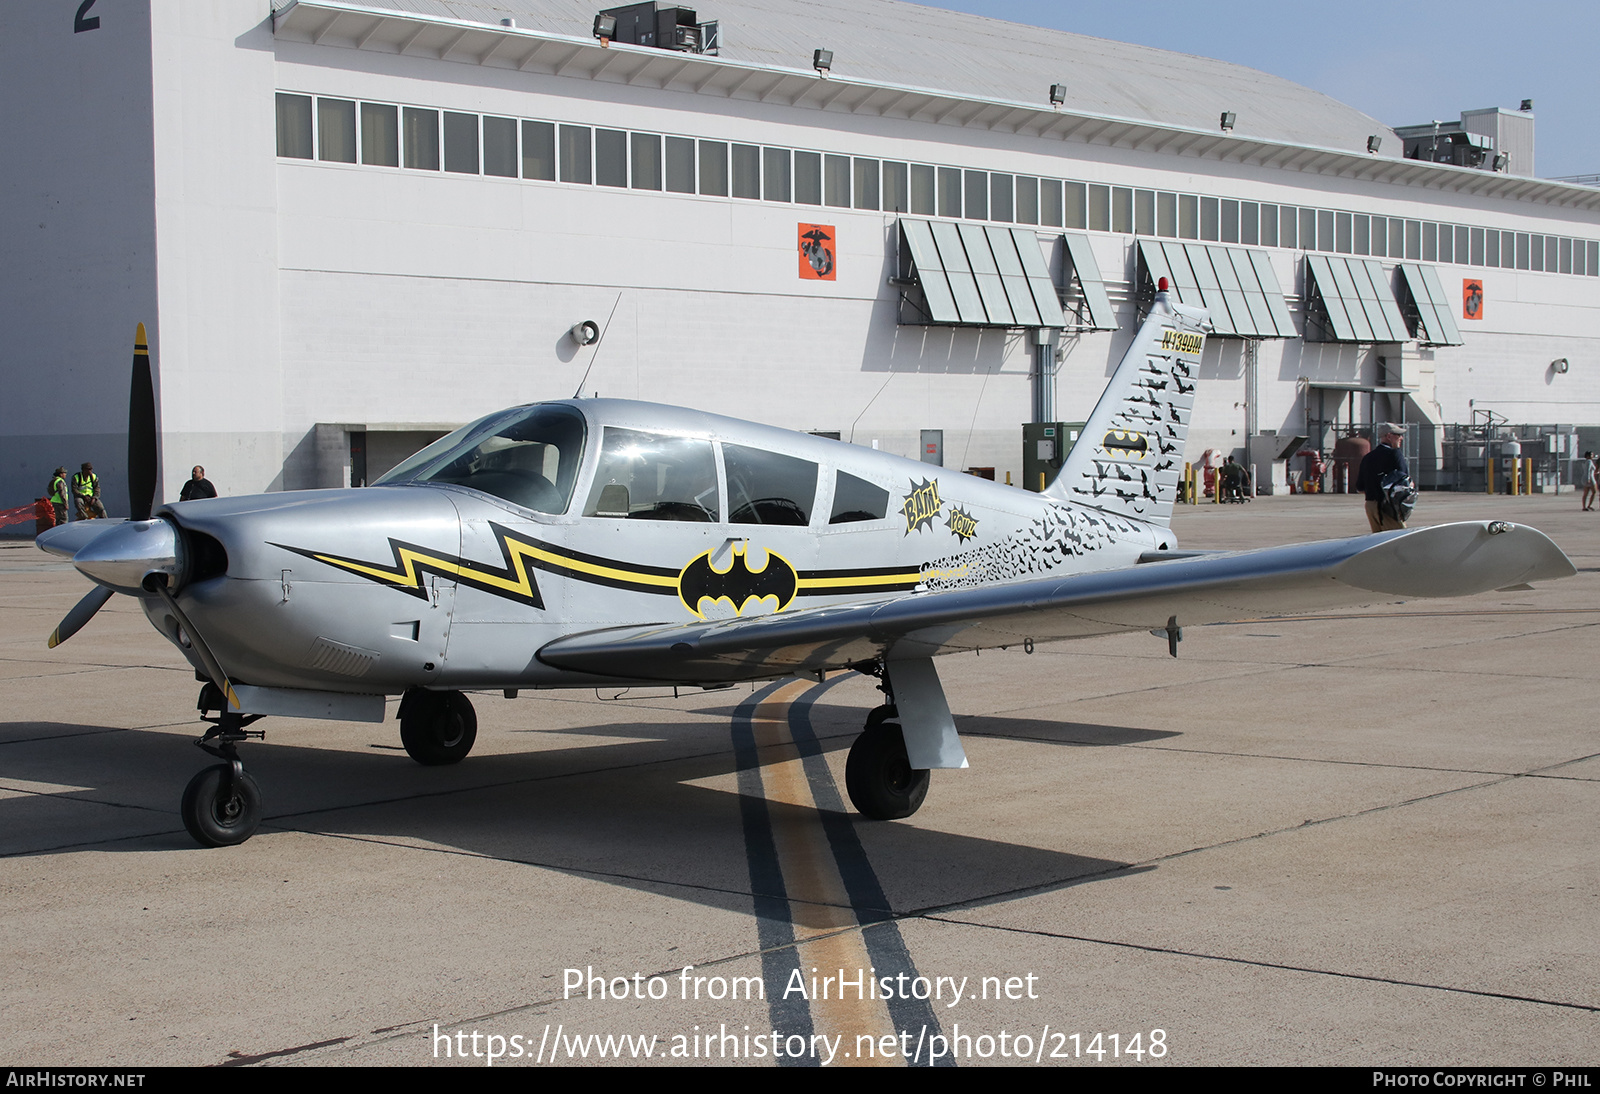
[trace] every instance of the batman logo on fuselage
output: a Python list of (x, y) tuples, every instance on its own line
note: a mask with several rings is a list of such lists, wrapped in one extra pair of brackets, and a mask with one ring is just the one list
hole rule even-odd
[(702, 602), (708, 600), (713, 604), (725, 600), (730, 604), (735, 615), (742, 615), (753, 600), (757, 605), (770, 598), (776, 601), (774, 611), (781, 611), (793, 600), (798, 589), (798, 576), (793, 566), (781, 556), (770, 550), (766, 551), (766, 561), (760, 570), (750, 569), (745, 544), (735, 543), (727, 570), (718, 570), (710, 559), (714, 551), (709, 550), (695, 557), (681, 571), (678, 582), (680, 599), (691, 612), (702, 618), (707, 617)]

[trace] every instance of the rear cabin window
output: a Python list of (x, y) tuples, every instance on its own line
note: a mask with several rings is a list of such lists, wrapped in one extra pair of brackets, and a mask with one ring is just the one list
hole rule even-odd
[(833, 505), (829, 523), (835, 525), (884, 519), (887, 515), (889, 492), (866, 481), (839, 470), (837, 474)]
[(816, 497), (819, 467), (812, 462), (763, 450), (724, 443), (722, 447), (728, 482), (729, 523), (792, 526), (809, 525)]
[(584, 512), (586, 516), (706, 523), (719, 521), (718, 485), (713, 448), (709, 440), (660, 435), (608, 426), (605, 431), (594, 483)]

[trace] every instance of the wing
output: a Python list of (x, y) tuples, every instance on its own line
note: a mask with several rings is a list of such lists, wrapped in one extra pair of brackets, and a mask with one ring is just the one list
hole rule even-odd
[(905, 594), (895, 598), (721, 621), (611, 628), (560, 638), (540, 649), (538, 658), (553, 667), (602, 675), (683, 683), (726, 682), (845, 667), (884, 658), (897, 659), (1167, 627), (1170, 618), (1182, 626), (1358, 605), (1388, 598), (1462, 596), (1576, 573), (1561, 550), (1538, 530), (1497, 521), (1466, 523), (1255, 551), (1162, 561), (1133, 567), (975, 588)]

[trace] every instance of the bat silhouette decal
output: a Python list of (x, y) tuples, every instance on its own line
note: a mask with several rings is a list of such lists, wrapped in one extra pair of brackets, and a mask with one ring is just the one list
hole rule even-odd
[(735, 613), (742, 615), (751, 602), (774, 598), (776, 602), (775, 612), (783, 610), (795, 597), (798, 587), (798, 576), (793, 566), (781, 556), (768, 549), (765, 562), (759, 570), (750, 568), (746, 544), (736, 543), (733, 547), (728, 570), (717, 570), (711, 560), (711, 549), (698, 555), (685, 566), (679, 577), (679, 595), (686, 608), (704, 619), (703, 601), (728, 601)]

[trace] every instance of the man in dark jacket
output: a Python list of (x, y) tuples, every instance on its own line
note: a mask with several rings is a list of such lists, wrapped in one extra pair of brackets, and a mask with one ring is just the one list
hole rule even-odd
[(1380, 439), (1379, 445), (1364, 456), (1359, 466), (1355, 487), (1364, 493), (1366, 500), (1365, 509), (1372, 533), (1405, 528), (1405, 522), (1385, 510), (1381, 503), (1383, 497), (1380, 484), (1384, 476), (1396, 469), (1409, 476), (1409, 471), (1403, 452), (1403, 428), (1393, 423), (1378, 424), (1375, 430)]
[(215, 487), (205, 476), (205, 469), (201, 466), (197, 465), (193, 468), (191, 480), (187, 481), (182, 488), (180, 495), (180, 501), (185, 501), (202, 498), (214, 498), (218, 495)]

